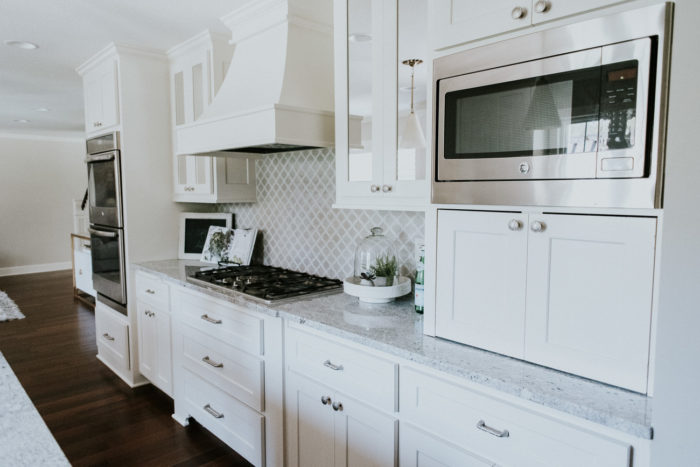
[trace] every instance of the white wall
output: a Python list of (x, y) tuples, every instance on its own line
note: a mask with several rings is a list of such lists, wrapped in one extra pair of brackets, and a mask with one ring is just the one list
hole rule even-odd
[(655, 436), (652, 446), (653, 466), (700, 466), (700, 212), (700, 150), (698, 146), (700, 130), (700, 54), (697, 47), (700, 42), (700, 3), (696, 0), (676, 0), (670, 91), (669, 123), (665, 187), (664, 216), (660, 285), (655, 394), (652, 410), (652, 420)]
[(64, 138), (22, 135), (0, 135), (0, 275), (33, 272), (40, 270), (61, 269), (70, 268), (70, 235), (73, 226), (72, 215), (72, 200), (82, 198), (87, 186), (86, 168), (83, 161), (85, 156), (84, 140), (77, 138)]

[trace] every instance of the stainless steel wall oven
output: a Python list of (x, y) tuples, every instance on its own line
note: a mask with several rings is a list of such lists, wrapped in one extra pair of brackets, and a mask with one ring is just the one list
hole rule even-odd
[(436, 203), (588, 206), (660, 208), (665, 122), (667, 63), (670, 40), (668, 34), (672, 13), (672, 4), (660, 4), (548, 30), (438, 58), (434, 62), (434, 155), (432, 199)]

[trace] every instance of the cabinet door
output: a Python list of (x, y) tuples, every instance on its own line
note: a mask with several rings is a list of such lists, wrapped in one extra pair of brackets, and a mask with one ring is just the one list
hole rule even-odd
[(171, 334), (171, 319), (169, 313), (162, 311), (154, 311), (155, 315), (155, 320), (156, 353), (156, 357), (155, 361), (156, 367), (154, 384), (167, 394), (172, 396), (172, 357)]
[(98, 124), (102, 114), (102, 93), (101, 80), (99, 75), (93, 72), (85, 76), (84, 84), (85, 90), (84, 96), (85, 100), (85, 125), (86, 133), (90, 133), (98, 129)]
[(336, 416), (334, 425), (336, 453), (335, 467), (380, 467), (396, 465), (397, 451), (398, 421), (393, 418), (354, 400), (342, 394), (337, 393), (331, 407)]
[(624, 2), (625, 0), (588, 0), (584, 1), (578, 0), (532, 0), (532, 23), (537, 24), (588, 11)]
[(493, 0), (489, 1), (473, 0), (444, 0), (431, 3), (432, 10), (433, 48), (439, 49), (475, 40), (481, 38), (530, 26), (531, 8), (531, 0)]
[(286, 389), (286, 410), (288, 462), (289, 467), (327, 467), (336, 465), (336, 458), (341, 453), (336, 453), (335, 432), (334, 424), (335, 414), (331, 406), (334, 396), (333, 391), (321, 385), (299, 376), (291, 372), (287, 372)]
[(176, 161), (176, 178), (174, 188), (176, 194), (185, 194), (208, 195), (213, 193), (213, 170), (212, 157), (206, 156), (200, 156), (178, 155)]
[(113, 60), (107, 63), (100, 70), (100, 80), (101, 94), (102, 112), (99, 119), (100, 129), (114, 126), (119, 123), (119, 106), (118, 102), (119, 98), (117, 72), (117, 62)]
[(153, 312), (150, 306), (139, 301), (137, 305), (139, 336), (139, 370), (142, 375), (152, 382), (156, 380), (158, 360), (158, 331), (155, 317), (150, 316)]
[(495, 464), (450, 443), (402, 422), (400, 430), (400, 465), (406, 467), (491, 467)]
[(519, 358), (523, 357), (524, 333), (527, 246), (527, 216), (519, 213), (506, 213), (439, 210), (438, 217), (436, 300), (436, 332), (438, 336)]
[(530, 361), (640, 392), (646, 392), (652, 299), (656, 226), (656, 218), (559, 215), (531, 215), (528, 251), (528, 266), (525, 357)]

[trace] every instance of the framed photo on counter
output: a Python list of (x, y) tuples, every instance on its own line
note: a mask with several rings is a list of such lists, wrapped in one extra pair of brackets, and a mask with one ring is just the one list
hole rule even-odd
[(234, 213), (181, 213), (180, 218), (179, 238), (178, 259), (194, 259), (199, 260), (202, 256), (208, 233), (211, 226), (223, 227), (231, 230), (234, 226)]

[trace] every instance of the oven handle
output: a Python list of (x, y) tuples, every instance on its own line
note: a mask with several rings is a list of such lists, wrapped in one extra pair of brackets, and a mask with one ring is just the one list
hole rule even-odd
[(115, 159), (115, 157), (114, 153), (107, 153), (109, 154), (92, 155), (88, 155), (85, 160), (86, 163), (99, 162), (107, 161), (111, 161)]
[(99, 237), (114, 238), (115, 238), (119, 235), (117, 233), (113, 232), (102, 231), (91, 228), (88, 228), (88, 231), (92, 234)]

